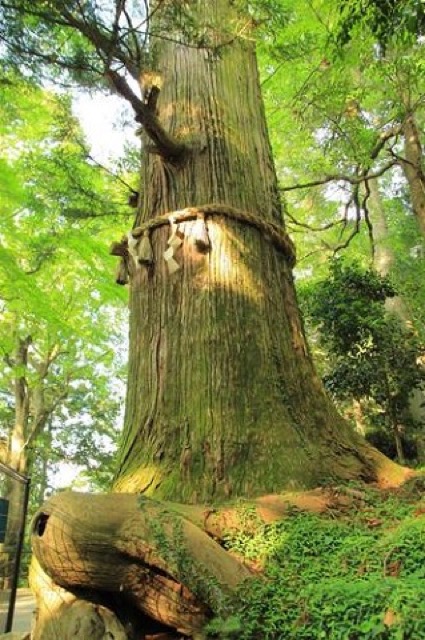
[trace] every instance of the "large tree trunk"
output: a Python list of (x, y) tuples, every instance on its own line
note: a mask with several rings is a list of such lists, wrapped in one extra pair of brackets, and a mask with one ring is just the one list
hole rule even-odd
[[(193, 502), (274, 491), (290, 484), (312, 486), (326, 476), (374, 478), (377, 470), (364, 445), (351, 434), (326, 397), (313, 369), (300, 320), (288, 256), (276, 248), (264, 232), (231, 216), (232, 209), (245, 212), (255, 219), (283, 226), (275, 173), (268, 140), (253, 45), (250, 40), (234, 39), (227, 45), (224, 36), (217, 39), (217, 51), (168, 43), (160, 47), (158, 66), (163, 85), (157, 105), (160, 120), (175, 138), (190, 142), (188, 151), (178, 162), (158, 153), (146, 153), (143, 174), (143, 203), (136, 220), (136, 228), (159, 215), (208, 204), (219, 204), (229, 215), (209, 215), (207, 224), (212, 251), (201, 253), (188, 240), (197, 222), (181, 223), (180, 228), (186, 240), (174, 256), (181, 269), (170, 275), (163, 257), (170, 231), (162, 226), (151, 233), (155, 262), (152, 267), (131, 268), (129, 375), (125, 422), (115, 488), (121, 491), (140, 491), (156, 497)], [(217, 27), (231, 19), (229, 2), (199, 2), (199, 16)]]

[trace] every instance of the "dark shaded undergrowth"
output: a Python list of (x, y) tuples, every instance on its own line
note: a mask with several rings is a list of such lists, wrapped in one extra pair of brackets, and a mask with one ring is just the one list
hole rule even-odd
[(255, 580), (242, 588), (238, 612), (230, 618), (213, 620), (209, 629), (211, 637), (243, 640), (314, 639), (345, 640), (368, 639), (393, 640), (425, 638), (425, 513), (424, 480), (419, 478), (406, 485), (404, 489), (384, 493), (376, 489), (352, 486), (341, 488), (351, 498), (344, 510), (320, 515), (293, 510), (287, 519), (275, 524), (259, 526), (254, 533), (228, 538), (228, 548), (265, 567), (266, 578)]

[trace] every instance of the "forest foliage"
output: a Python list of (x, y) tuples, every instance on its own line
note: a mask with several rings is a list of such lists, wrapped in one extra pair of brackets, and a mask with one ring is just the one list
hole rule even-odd
[[(304, 291), (304, 301), (306, 317), (319, 332), (320, 340), (327, 352), (329, 360), (323, 379), (326, 388), (336, 400), (361, 402), (365, 420), (369, 426), (366, 437), (387, 454), (403, 463), (408, 459), (418, 457), (415, 442), (422, 429), (422, 421), (411, 416), (409, 412), (412, 394), (416, 391), (420, 393), (425, 380), (425, 375), (422, 362), (423, 347), (411, 324), (402, 322), (400, 318), (386, 309), (385, 303), (397, 294), (387, 275), (382, 276), (372, 269), (362, 269), (359, 264), (354, 262), (347, 264), (340, 258), (331, 261), (328, 277), (312, 286), (309, 296)], [(385, 438), (394, 442), (395, 447), (385, 446)], [(405, 455), (403, 441), (410, 450), (409, 455)]]
[[(70, 97), (37, 86), (31, 81), (13, 73), (4, 73), (0, 84), (2, 133), (0, 155), (2, 211), (0, 257), (1, 322), (0, 344), (2, 361), (0, 406), (3, 438), (7, 444), (17, 420), (18, 401), (15, 388), (20, 380), (22, 394), (28, 401), (25, 438), (29, 456), (28, 467), (22, 470), (33, 475), (33, 494), (46, 489), (46, 467), (66, 462), (104, 471), (111, 466), (124, 380), (125, 348), (120, 345), (126, 339), (121, 327), (124, 322), (123, 292), (113, 284), (114, 263), (106, 251), (114, 229), (128, 214), (126, 203), (128, 189), (91, 161), (81, 129), (72, 114)], [(19, 357), (19, 350), (25, 343), (27, 347), (25, 358)]]

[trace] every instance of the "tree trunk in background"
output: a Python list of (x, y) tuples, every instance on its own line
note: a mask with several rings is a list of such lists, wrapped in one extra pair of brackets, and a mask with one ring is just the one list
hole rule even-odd
[[(370, 196), (370, 206), (374, 232), (375, 250), (374, 265), (376, 269), (381, 275), (386, 276), (390, 275), (395, 260), (395, 256), (389, 244), (389, 233), (384, 208), (377, 181), (369, 180)], [(388, 311), (394, 314), (403, 324), (408, 325), (411, 318), (409, 311), (402, 296), (398, 295), (392, 298), (387, 298), (385, 305)], [(409, 413), (411, 418), (418, 422), (424, 420), (425, 414), (423, 405), (424, 399), (424, 392), (420, 389), (414, 389), (410, 396), (409, 407)], [(401, 462), (400, 453), (402, 449), (402, 442), (397, 426), (394, 431), (398, 458)]]
[[(369, 180), (370, 198), (370, 206), (373, 229), (375, 247), (374, 266), (380, 275), (385, 276), (389, 276), (395, 261), (395, 255), (389, 243), (389, 234), (383, 201), (379, 191), (378, 181), (374, 180)], [(392, 298), (387, 298), (385, 304), (387, 309), (398, 317), (401, 322), (405, 323), (409, 320), (409, 315), (402, 297), (396, 296)]]
[[(376, 454), (353, 434), (328, 400), (315, 373), (306, 345), (288, 260), (259, 230), (225, 216), (209, 216), (207, 223), (212, 251), (201, 254), (188, 240), (196, 222), (180, 224), (186, 240), (175, 256), (181, 268), (170, 276), (162, 256), (167, 247), (168, 231), (164, 226), (152, 232), (155, 266), (132, 268), (130, 304), (130, 352), (125, 424), (119, 455), (119, 467), (115, 483), (116, 490), (138, 492), (168, 499), (192, 502), (271, 492), (292, 484), (311, 486), (328, 477), (360, 477), (372, 479), (379, 473)], [(135, 226), (164, 213), (212, 203), (241, 210), (264, 221), (282, 224), (276, 178), (267, 133), (254, 50), (250, 40), (235, 39), (225, 46), (217, 35), (217, 51), (162, 43), (157, 62), (163, 83), (158, 102), (158, 115), (167, 132), (192, 145), (183, 162), (169, 161), (158, 153), (146, 153), (142, 182), (144, 197)], [(213, 33), (233, 18), (229, 2), (198, 2), (198, 19), (204, 19)]]
[(30, 399), (27, 378), (28, 350), (32, 341), (30, 336), (24, 339), (17, 338), (17, 345), (13, 361), (13, 365), (16, 369), (14, 384), (15, 412), (15, 418), (14, 425), (9, 435), (9, 450), (7, 464), (15, 470), (22, 474), (26, 473), (28, 461), (26, 447), (26, 441), (27, 437), (30, 408)]
[[(12, 357), (8, 359), (8, 364), (13, 367), (15, 371), (13, 385), (14, 401), (15, 405), (14, 420), (10, 428), (2, 462), (20, 474), (26, 475), (28, 470), (28, 455), (26, 445), (30, 408), (30, 399), (27, 378), (28, 351), (32, 341), (30, 335), (23, 339), (16, 336), (16, 347)], [(1, 498), (6, 498), (8, 502), (7, 525), (4, 542), (0, 544), (0, 576), (1, 588), (5, 590), (10, 589), (12, 585), (12, 574), (18, 546), (20, 528), (23, 510), (24, 490), (24, 485), (2, 471), (1, 476), (4, 483), (1, 493)]]
[(412, 207), (414, 213), (418, 221), (419, 227), (424, 237), (425, 235), (425, 174), (424, 170), (422, 149), (419, 130), (413, 112), (406, 117), (403, 127), (404, 141), (404, 159), (401, 163), (406, 179), (409, 185)]
[(374, 266), (380, 275), (384, 276), (388, 276), (394, 263), (395, 257), (393, 252), (388, 243), (388, 228), (384, 208), (379, 190), (379, 184), (376, 179), (368, 181), (370, 193), (370, 211), (372, 219), (373, 227), (374, 246), (375, 250), (374, 255)]
[(353, 399), (352, 405), (352, 409), (351, 413), (356, 426), (356, 430), (364, 437), (366, 434), (367, 429), (365, 419), (363, 408), (361, 403), (359, 400)]
[(399, 425), (397, 424), (393, 429), (394, 440), (396, 448), (397, 455), (397, 459), (400, 464), (405, 464), (405, 457), (403, 443), (400, 434)]

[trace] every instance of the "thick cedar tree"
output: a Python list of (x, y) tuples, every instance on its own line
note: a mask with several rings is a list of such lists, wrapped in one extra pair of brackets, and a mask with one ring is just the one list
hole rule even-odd
[[(92, 45), (86, 56), (102, 61), (109, 84), (131, 104), (142, 127), (141, 187), (134, 228), (135, 240), (114, 244), (114, 252), (121, 256), (120, 282), (130, 280), (130, 350), (125, 423), (118, 459), (115, 491), (143, 496), (84, 496), (61, 494), (43, 508), (33, 523), (33, 544), (38, 563), (33, 567), (33, 584), (39, 598), (39, 616), (34, 638), (79, 637), (136, 637), (113, 616), (111, 609), (128, 625), (137, 618), (129, 605), (153, 620), (189, 635), (199, 629), (213, 612), (222, 614), (238, 585), (250, 573), (206, 534), (221, 535), (207, 529), (212, 510), (159, 503), (158, 498), (189, 503), (219, 503), (242, 495), (249, 498), (298, 486), (310, 487), (331, 478), (399, 481), (403, 472), (356, 436), (334, 410), (314, 370), (299, 314), (293, 280), (294, 249), (285, 232), (275, 170), (268, 137), (255, 54), (255, 20), (238, 12), (232, 0), (201, 0), (190, 2), (157, 2), (151, 9), (148, 68), (129, 3), (120, 0), (111, 14), (111, 24), (106, 28), (107, 10), (82, 13), (89, 5), (55, 2), (30, 4), (28, 10), (53, 23), (56, 29), (72, 28)], [(123, 68), (133, 77), (133, 84), (127, 80)]]

